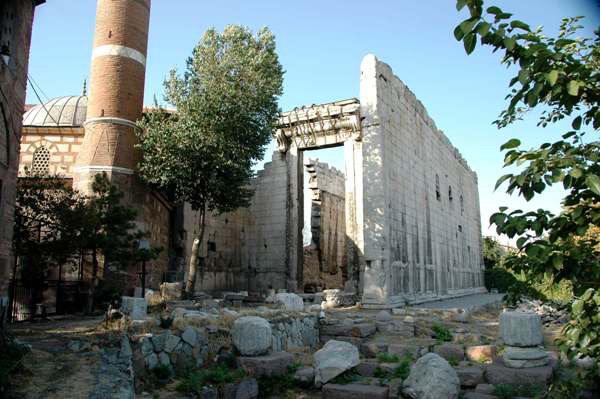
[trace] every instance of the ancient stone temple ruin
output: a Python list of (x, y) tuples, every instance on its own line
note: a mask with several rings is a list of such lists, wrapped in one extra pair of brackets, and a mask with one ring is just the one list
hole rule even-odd
[[(273, 133), (278, 148), (252, 182), (255, 193), (251, 206), (229, 214), (208, 216), (205, 240), (201, 244), (197, 289), (203, 292), (244, 291), (265, 293), (268, 289), (311, 292), (335, 287), (355, 294), (365, 307), (396, 307), (405, 303), (483, 291), (481, 228), (476, 175), (428, 115), (423, 105), (392, 71), (388, 65), (367, 54), (360, 66), (360, 92), (358, 98), (297, 108), (282, 114)], [(150, 1), (99, 1), (89, 95), (63, 97), (34, 107), (25, 114), (20, 159), (21, 177), (29, 170), (57, 173), (84, 189), (94, 173), (105, 171), (127, 192), (127, 202), (140, 210), (138, 225), (149, 232), (152, 244), (165, 248), (160, 258), (148, 266), (147, 287), (157, 288), (164, 281), (183, 281), (197, 217), (187, 204), (171, 204), (167, 196), (143, 185), (136, 176), (135, 119), (141, 116), (148, 20)], [(304, 159), (304, 151), (343, 146), (345, 170), (334, 171), (321, 163)], [(134, 265), (126, 282), (129, 291), (140, 283)], [(126, 9), (140, 18), (121, 18)], [(303, 230), (310, 233), (311, 241), (304, 243)], [(85, 268), (79, 272), (79, 278), (87, 278)]]

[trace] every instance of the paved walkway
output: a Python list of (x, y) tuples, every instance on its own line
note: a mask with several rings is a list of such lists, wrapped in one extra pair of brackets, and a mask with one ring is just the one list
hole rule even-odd
[(468, 310), (478, 310), (488, 305), (492, 305), (501, 303), (504, 294), (491, 294), (488, 293), (484, 294), (475, 294), (461, 297), (425, 303), (412, 306), (416, 308), (437, 309), (443, 310), (446, 309), (454, 309), (456, 308)]

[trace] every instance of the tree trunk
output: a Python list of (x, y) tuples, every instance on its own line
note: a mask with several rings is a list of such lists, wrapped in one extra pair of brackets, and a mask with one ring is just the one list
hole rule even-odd
[(189, 298), (193, 296), (196, 277), (198, 266), (198, 262), (199, 254), (205, 230), (205, 221), (206, 207), (203, 205), (199, 211), (199, 229), (198, 233), (194, 239), (189, 263), (188, 268), (188, 278), (186, 283), (185, 292), (186, 296)]
[(95, 291), (98, 281), (98, 270), (99, 268), (97, 254), (97, 249), (93, 247), (92, 254), (92, 275), (91, 284), (88, 297), (86, 313), (91, 314), (94, 309), (94, 301)]

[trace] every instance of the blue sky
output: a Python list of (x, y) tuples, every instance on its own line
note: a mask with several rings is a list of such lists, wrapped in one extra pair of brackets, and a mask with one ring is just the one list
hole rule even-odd
[[(181, 69), (203, 32), (209, 27), (220, 29), (229, 24), (243, 24), (255, 30), (267, 25), (276, 35), (280, 61), (286, 71), (283, 95), (279, 103), (283, 110), (298, 106), (359, 96), (359, 66), (363, 56), (371, 52), (392, 67), (396, 75), (405, 82), (423, 103), (432, 117), (478, 174), (484, 235), (489, 215), (502, 205), (524, 208), (542, 207), (558, 210), (560, 192), (553, 191), (528, 204), (493, 190), (497, 177), (504, 174), (499, 146), (509, 138), (519, 136), (526, 145), (534, 145), (558, 136), (562, 131), (557, 128), (538, 129), (535, 125), (536, 119), (533, 115), (525, 121), (499, 131), (491, 123), (503, 108), (508, 82), (513, 74), (499, 64), (500, 54), (493, 54), (486, 48), (477, 48), (470, 57), (465, 54), (461, 44), (454, 40), (452, 30), (466, 16), (456, 12), (454, 0), (287, 1), (277, 0), (153, 0), (149, 44), (145, 102), (151, 104), (155, 95), (162, 100), (162, 81), (172, 67)], [(51, 0), (37, 9), (31, 48), (30, 74), (43, 90), (42, 99), (81, 93), (83, 79), (88, 78), (95, 16), (95, 0)], [(583, 15), (587, 36), (600, 24), (600, 8), (595, 0), (498, 0), (487, 5), (496, 4), (532, 26), (543, 25), (549, 34), (556, 33), (561, 17)], [(310, 155), (340, 167), (344, 165), (342, 151), (329, 150)], [(32, 90), (28, 90), (27, 103), (38, 103)], [(267, 149), (267, 160), (274, 147)]]

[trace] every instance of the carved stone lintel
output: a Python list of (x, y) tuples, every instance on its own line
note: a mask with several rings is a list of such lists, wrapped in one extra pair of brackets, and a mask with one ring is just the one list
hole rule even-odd
[(288, 151), (290, 142), (288, 136), (287, 138), (283, 130), (284, 129), (278, 129), (275, 134), (275, 136), (277, 141), (278, 149), (281, 153), (285, 153)]

